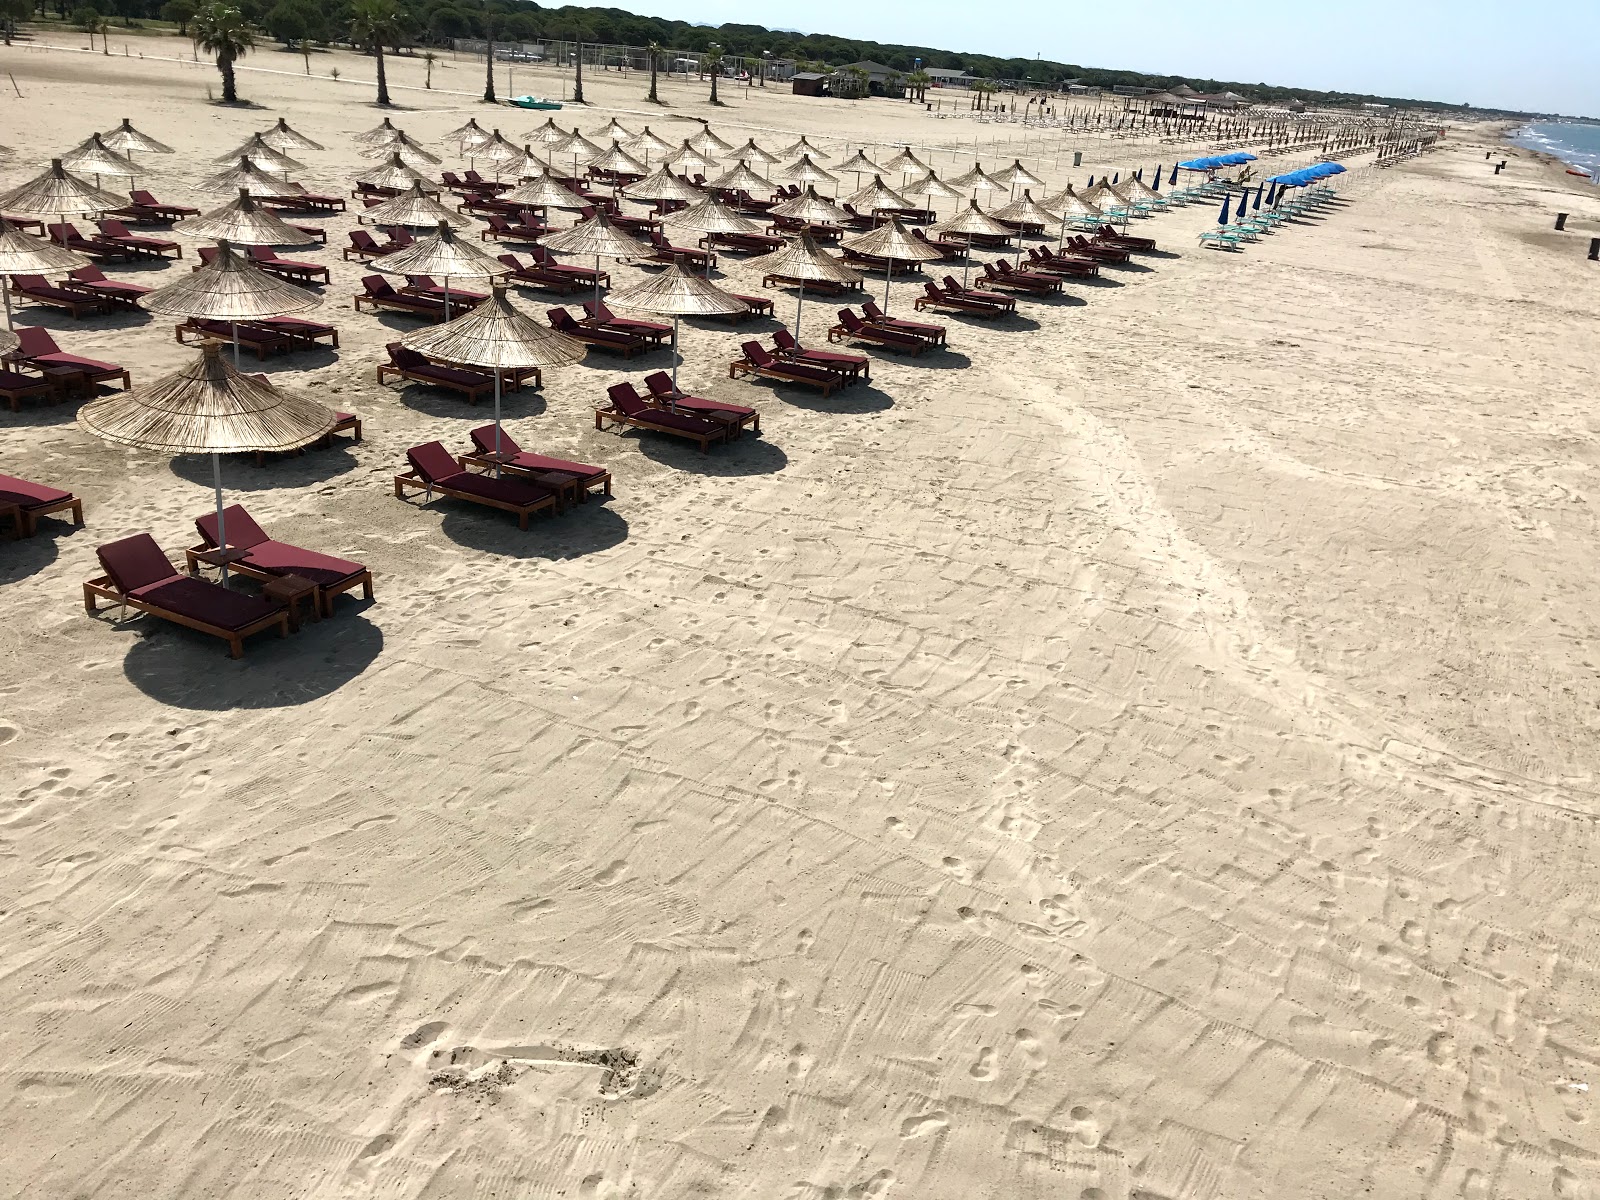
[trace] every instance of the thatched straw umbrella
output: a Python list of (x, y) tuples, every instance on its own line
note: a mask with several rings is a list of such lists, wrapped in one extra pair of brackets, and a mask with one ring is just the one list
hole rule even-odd
[(597, 170), (610, 172), (614, 174), (626, 174), (644, 176), (649, 173), (647, 167), (624, 150), (617, 141), (613, 140), (610, 149), (586, 164), (592, 172)]
[(235, 200), (210, 212), (178, 222), (173, 228), (174, 232), (197, 238), (249, 246), (300, 246), (314, 244), (319, 239), (287, 223), (272, 211), (258, 207), (254, 198), (247, 189), (241, 188)]
[(717, 136), (708, 125), (704, 125), (701, 131), (687, 139), (685, 144), (708, 157), (727, 154), (734, 149), (733, 145)]
[(802, 220), (813, 223), (842, 224), (850, 219), (848, 214), (832, 200), (820, 196), (813, 185), (808, 185), (801, 196), (784, 202), (769, 210), (772, 215)]
[(262, 171), (286, 177), (293, 172), (305, 170), (305, 165), (269, 145), (264, 139), (262, 134), (256, 133), (236, 148), (211, 160), (218, 163), (228, 163), (236, 161), (247, 161)]
[(592, 134), (593, 138), (602, 141), (609, 139), (615, 141), (626, 141), (633, 136), (631, 132), (613, 117), (606, 125)]
[(524, 140), (545, 147), (547, 151), (567, 141), (576, 132), (576, 128), (570, 133), (557, 126), (553, 118), (547, 118), (545, 123), (524, 135)]
[(168, 154), (174, 153), (173, 149), (154, 138), (135, 129), (128, 118), (123, 118), (121, 125), (100, 135), (102, 143), (112, 150), (125, 155), (135, 152), (163, 153)]
[(493, 283), (489, 299), (456, 319), (404, 336), (401, 345), (433, 358), (464, 365), (488, 368), (494, 373), (495, 433), (494, 453), (500, 453), (502, 372), (536, 367), (542, 369), (569, 365), (583, 359), (587, 345), (536, 321), (517, 311), (508, 298), (503, 283)]
[(3, 300), (7, 330), (13, 325), (9, 295), (9, 277), (13, 274), (60, 274), (89, 265), (91, 260), (80, 253), (44, 240), (12, 227), (0, 217), (0, 296)]
[(929, 170), (926, 175), (901, 189), (903, 195), (921, 197), (932, 208), (933, 202), (938, 199), (950, 199), (958, 202), (966, 199), (965, 194), (939, 178), (936, 172)]
[(908, 199), (884, 185), (879, 175), (874, 176), (871, 184), (848, 197), (846, 201), (859, 211), (869, 214), (879, 209), (908, 209), (914, 207)]
[(587, 206), (588, 201), (558, 181), (547, 167), (542, 167), (539, 173), (498, 198), (503, 201), (533, 208), (557, 208), (576, 211)]
[(929, 167), (916, 157), (908, 145), (901, 149), (899, 153), (884, 164), (884, 170), (892, 172), (899, 171), (902, 175), (903, 179), (914, 170), (929, 171)]
[(828, 182), (837, 185), (836, 177), (819, 167), (809, 155), (803, 153), (799, 159), (788, 167), (775, 173), (778, 178), (813, 185), (819, 182)]
[(60, 157), (64, 168), (82, 175), (92, 175), (98, 188), (101, 175), (133, 181), (138, 170), (130, 159), (109, 149), (97, 133)]
[(154, 315), (202, 318), (227, 321), (233, 329), (233, 355), (236, 366), (239, 358), (237, 322), (304, 312), (321, 306), (321, 296), (266, 272), (235, 251), (227, 240), (219, 241), (216, 259), (180, 279), (139, 297), (138, 305)]
[(276, 124), (260, 135), (263, 141), (272, 148), (283, 152), (311, 150), (323, 150), (325, 147), (290, 127), (285, 119), (280, 117)]
[(683, 316), (705, 316), (738, 314), (748, 311), (748, 304), (704, 279), (693, 275), (684, 269), (681, 258), (676, 258), (666, 271), (655, 275), (629, 288), (613, 291), (609, 298), (610, 304), (626, 309), (673, 317), (673, 356), (672, 381), (676, 392), (680, 356), (677, 349), (680, 321)]
[[(313, 400), (250, 377), (225, 361), (216, 343), (207, 343), (188, 365), (143, 387), (124, 391), (91, 403), (80, 410), (76, 421), (87, 432), (112, 443), (174, 455), (210, 454), (212, 462), (220, 548), (227, 548), (220, 455), (227, 453), (291, 451), (325, 438), (336, 422), (336, 413)], [(224, 564), (221, 574), (225, 585), (228, 571)]]
[(242, 189), (257, 197), (276, 198), (295, 196), (305, 194), (305, 188), (299, 184), (280, 177), (255, 166), (248, 158), (241, 157), (234, 167), (204, 179), (198, 186), (201, 191), (216, 193), (233, 193)]
[(1064, 191), (1052, 197), (1047, 197), (1040, 201), (1041, 207), (1051, 211), (1060, 213), (1066, 221), (1092, 222), (1099, 223), (1105, 219), (1105, 214), (1098, 206), (1075, 192), (1073, 186), (1069, 185)]
[(647, 167), (652, 153), (658, 157), (671, 151), (672, 145), (653, 133), (647, 124), (640, 133), (626, 140), (623, 144), (627, 151), (636, 156), (641, 156)]
[(1045, 188), (1046, 182), (1023, 167), (1018, 158), (1011, 166), (995, 174), (992, 178), (996, 183), (1009, 187), (1013, 196), (1017, 187), (1032, 188)]
[(888, 259), (886, 274), (883, 306), (886, 313), (890, 306), (890, 290), (895, 262), (926, 262), (942, 257), (942, 252), (926, 242), (911, 236), (897, 217), (892, 216), (887, 223), (880, 225), (868, 232), (846, 240), (843, 244), (858, 252)]
[[(358, 177), (357, 182), (366, 184), (371, 187), (405, 190), (416, 184), (431, 185), (431, 180), (403, 162), (399, 154), (392, 154), (386, 164)], [(437, 194), (437, 187), (432, 187), (432, 194)]]
[(669, 156), (661, 160), (663, 164), (670, 165), (681, 173), (703, 173), (719, 168), (719, 163), (690, 145), (686, 138), (679, 148)]
[[(1061, 241), (1064, 242), (1066, 218), (1061, 214), (1047, 209), (1031, 198), (1031, 189), (1025, 188), (1021, 197), (1000, 209), (994, 210), (990, 215), (996, 220), (1006, 222), (1036, 224), (1044, 228), (1051, 224), (1059, 224), (1061, 232)], [(1016, 250), (1016, 262), (1020, 266), (1023, 245), (1020, 228), (1015, 240)]]
[[(969, 200), (967, 208), (959, 210), (953, 217), (929, 228), (929, 233), (981, 234), (1008, 237), (1015, 237), (1015, 231), (995, 220), (979, 208), (976, 200)], [(963, 285), (967, 280), (971, 263), (970, 244), (969, 251), (964, 260)]]
[(767, 165), (775, 164), (781, 161), (780, 157), (769, 152), (758, 145), (752, 137), (745, 144), (735, 149), (727, 156), (742, 160), (747, 163), (758, 162)]
[[(699, 233), (754, 233), (760, 230), (759, 224), (750, 220), (719, 200), (713, 195), (708, 195), (689, 207), (667, 215), (664, 219), (669, 223)], [(710, 275), (710, 256), (706, 258), (706, 278)]]
[(877, 177), (888, 168), (879, 165), (867, 157), (862, 150), (858, 150), (852, 157), (834, 167), (835, 172), (851, 171), (855, 173), (857, 189), (861, 188), (860, 178), (863, 173), (870, 173)]
[(372, 129), (353, 136), (351, 140), (359, 145), (381, 145), (392, 141), (403, 132), (391, 123), (390, 118), (385, 117), (380, 124)]
[(53, 159), (50, 168), (44, 173), (0, 195), (0, 209), (34, 215), (63, 217), (103, 212), (126, 205), (126, 198), (98, 188), (66, 171), (60, 159)]
[(649, 246), (611, 224), (603, 211), (597, 211), (592, 218), (580, 222), (569, 229), (543, 238), (541, 244), (553, 251), (578, 253), (595, 256), (595, 300), (600, 297), (599, 268), (601, 258), (625, 259), (647, 256), (650, 252)]
[(470, 117), (467, 122), (444, 134), (446, 140), (461, 142), (474, 139), (480, 134), (486, 137), (490, 136), (478, 124), (475, 117)]
[(821, 249), (809, 234), (804, 234), (778, 251), (750, 260), (746, 265), (764, 274), (772, 274), (799, 281), (796, 317), (792, 331), (794, 337), (799, 340), (804, 294), (804, 282), (809, 281), (827, 281), (850, 285), (860, 284), (862, 276)]
[(358, 222), (382, 226), (396, 225), (411, 228), (434, 228), (443, 222), (459, 228), (471, 228), (476, 218), (455, 211), (427, 194), (420, 183), (413, 183), (408, 190), (397, 196), (358, 214)]
[(753, 171), (745, 160), (741, 159), (734, 167), (712, 181), (709, 186), (716, 189), (732, 191), (747, 190), (751, 188), (764, 189), (767, 185), (767, 180)]
[(508, 267), (472, 243), (460, 240), (451, 226), (441, 220), (434, 234), (387, 255), (371, 260), (369, 267), (385, 274), (404, 275), (421, 274), (442, 276), (443, 280), (445, 319), (449, 321), (450, 305), (449, 286), (451, 278), (482, 279), (506, 275)]
[(786, 148), (777, 152), (779, 159), (786, 159), (799, 155), (807, 155), (820, 162), (826, 161), (826, 156), (817, 148), (810, 144), (803, 134), (798, 141)]
[(525, 144), (517, 159), (506, 162), (503, 166), (504, 173), (522, 179), (530, 178), (539, 173), (549, 171), (549, 163), (536, 154), (531, 144)]
[(663, 166), (644, 178), (622, 188), (623, 196), (638, 200), (667, 201), (679, 201), (689, 204), (696, 203), (705, 197), (703, 190), (683, 179), (667, 166)]
[[(393, 156), (405, 165), (419, 170), (423, 168), (437, 165), (441, 163), (440, 157), (429, 152), (404, 133), (400, 133), (393, 140), (362, 150), (363, 156), (374, 159)], [(514, 146), (511, 151), (516, 154)]]
[(526, 157), (525, 152), (504, 138), (499, 129), (495, 128), (487, 141), (474, 148), (471, 153), (471, 158), (483, 157), (493, 163), (497, 179), (502, 172), (507, 169), (507, 164), (519, 163)]
[(553, 162), (558, 155), (563, 158), (571, 156), (573, 163), (572, 176), (577, 177), (579, 160), (586, 162), (603, 153), (602, 148), (585, 139), (575, 128), (573, 133), (559, 143), (550, 147), (548, 153)]
[(998, 183), (984, 172), (980, 164), (975, 164), (973, 169), (962, 175), (948, 181), (950, 186), (961, 189), (966, 196), (975, 199), (979, 192), (1000, 190), (1005, 186)]

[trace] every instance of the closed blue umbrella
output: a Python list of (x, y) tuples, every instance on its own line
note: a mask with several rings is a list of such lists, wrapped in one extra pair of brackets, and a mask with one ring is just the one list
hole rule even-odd
[(1274, 205), (1276, 201), (1277, 184), (1273, 183), (1269, 189), (1266, 200), (1266, 203), (1270, 206)]
[(1119, 180), (1120, 173), (1115, 173), (1111, 182), (1114, 187)]
[(1225, 197), (1224, 203), (1218, 220), (1218, 224), (1223, 226), (1227, 225), (1229, 221), (1231, 200), (1231, 195)]
[(1095, 177), (1091, 175), (1088, 181), (1088, 187), (1091, 188), (1094, 186), (1095, 181)]
[(1179, 166), (1175, 162), (1170, 178), (1168, 182), (1169, 186), (1175, 186), (1177, 182)]
[(1159, 192), (1162, 186), (1162, 180), (1164, 168), (1158, 164), (1154, 177), (1154, 182), (1151, 189)]
[(1264, 188), (1265, 184), (1260, 184), (1256, 190), (1255, 198), (1252, 207), (1252, 211), (1259, 211), (1261, 207)]

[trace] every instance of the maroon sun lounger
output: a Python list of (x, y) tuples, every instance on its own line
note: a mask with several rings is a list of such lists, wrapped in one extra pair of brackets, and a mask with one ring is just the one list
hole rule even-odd
[(578, 502), (586, 502), (591, 491), (598, 491), (605, 496), (612, 496), (612, 474), (604, 468), (526, 451), (521, 448), (502, 424), (497, 437), (495, 424), (487, 424), (470, 431), (475, 452), (464, 457), (462, 461), (485, 467), (498, 465), (504, 469), (528, 476), (535, 482), (573, 492)]
[(4, 400), (12, 412), (20, 411), (22, 399), (32, 397), (49, 397), (55, 389), (51, 380), (42, 376), (35, 376), (7, 369), (0, 369), (0, 399)]
[[(610, 272), (599, 269), (562, 263), (548, 248), (541, 245), (534, 245), (526, 251), (533, 265), (541, 269), (584, 281), (588, 286), (593, 287), (597, 281), (602, 286), (609, 287), (611, 282)], [(502, 256), (500, 261), (505, 262), (507, 256)]]
[(489, 371), (472, 370), (436, 364), (421, 354), (395, 342), (386, 346), (391, 362), (377, 366), (377, 376), (380, 386), (392, 376), (459, 393), (466, 397), (469, 403), (476, 404), (485, 394), (493, 394), (494, 376)]
[(183, 256), (181, 243), (168, 239), (152, 238), (131, 233), (121, 221), (113, 219), (103, 219), (97, 222), (100, 232), (106, 239), (146, 252), (155, 257), (162, 257), (170, 253), (175, 259)]
[(783, 238), (773, 235), (757, 233), (733, 232), (715, 232), (704, 235), (699, 241), (700, 247), (707, 250), (724, 249), (759, 254), (765, 254), (779, 249), (788, 243)]
[(847, 338), (867, 342), (887, 348), (906, 351), (915, 356), (932, 345), (927, 339), (893, 329), (866, 324), (849, 308), (837, 310), (839, 323), (828, 330), (829, 342), (843, 341)]
[(138, 298), (156, 289), (149, 286), (108, 278), (99, 267), (92, 264), (72, 271), (62, 282), (63, 287), (101, 298), (109, 303), (122, 307), (138, 307)]
[(895, 330), (925, 339), (936, 345), (944, 345), (947, 340), (947, 328), (942, 325), (912, 321), (891, 317), (884, 313), (875, 302), (869, 299), (862, 304), (862, 311), (866, 322), (871, 325)]
[(805, 363), (776, 358), (755, 340), (741, 343), (742, 358), (729, 363), (729, 377), (734, 378), (748, 375), (786, 383), (796, 383), (818, 388), (826, 396), (842, 385), (839, 375), (835, 372)]
[(232, 658), (243, 655), (243, 640), (252, 634), (276, 627), (281, 637), (289, 632), (289, 613), (280, 605), (175, 571), (164, 553), (147, 532), (98, 547), (97, 555), (105, 575), (83, 583), (85, 611), (94, 614), (101, 599), (227, 640)]
[[(1097, 261), (1113, 263), (1126, 263), (1130, 261), (1132, 252), (1128, 249), (1104, 242), (1095, 243), (1079, 234), (1068, 239), (1065, 244), (1075, 255)], [(1038, 257), (1046, 261), (1055, 261), (1069, 256), (1057, 254), (1046, 246), (1035, 248)]]
[(439, 441), (434, 441), (407, 450), (407, 456), (411, 469), (394, 478), (395, 497), (405, 499), (408, 491), (423, 491), (430, 500), (435, 492), (441, 495), (515, 513), (519, 519), (519, 529), (527, 529), (529, 516), (537, 512), (556, 509), (559, 497), (555, 491), (523, 479), (472, 473), (464, 468)]
[(272, 354), (287, 353), (296, 348), (293, 340), (285, 335), (250, 322), (238, 322), (235, 326), (225, 321), (191, 317), (175, 326), (175, 338), (181, 344), (190, 344), (191, 337), (196, 341), (217, 341), (231, 344), (236, 337), (240, 346), (255, 353), (259, 361)]
[(124, 389), (131, 387), (130, 372), (121, 366), (62, 352), (46, 329), (39, 327), (17, 327), (14, 331), (18, 336), (20, 344), (14, 356), (39, 369), (55, 368), (76, 374), (86, 385), (119, 379)]
[(374, 311), (384, 309), (423, 316), (435, 321), (442, 320), (445, 314), (445, 307), (443, 303), (427, 297), (400, 293), (395, 290), (382, 275), (371, 275), (362, 278), (364, 291), (352, 297), (354, 306), (359, 312), (365, 307)]
[(943, 280), (945, 295), (957, 295), (967, 299), (988, 303), (1009, 312), (1014, 312), (1017, 304), (1016, 296), (966, 287), (956, 281), (953, 276), (946, 275)]
[(108, 301), (88, 293), (54, 285), (41, 275), (11, 275), (11, 290), (17, 295), (38, 304), (65, 309), (74, 319), (106, 311)]
[(144, 223), (162, 223), (169, 224), (186, 217), (199, 215), (200, 209), (160, 203), (148, 190), (134, 189), (130, 193), (131, 202), (128, 206), (110, 211), (109, 215)]
[(588, 290), (592, 285), (583, 280), (564, 273), (551, 271), (537, 265), (524, 266), (516, 255), (507, 253), (498, 256), (498, 261), (509, 268), (506, 278), (530, 288), (553, 291), (559, 294)]
[(14, 537), (34, 536), (40, 517), (59, 512), (70, 512), (73, 524), (83, 526), (82, 501), (69, 492), (0, 473), (0, 511), (12, 511), (15, 520)]
[(351, 245), (342, 250), (342, 258), (347, 261), (356, 258), (364, 260), (387, 255), (403, 248), (404, 243), (392, 240), (386, 244), (380, 244), (366, 229), (351, 230), (348, 235)]
[(870, 382), (871, 359), (864, 355), (809, 349), (801, 345), (787, 329), (781, 328), (773, 333), (775, 358), (818, 367), (838, 375), (842, 384), (846, 385), (864, 380)]
[(725, 442), (730, 436), (730, 424), (705, 417), (672, 412), (657, 408), (639, 396), (631, 384), (623, 383), (608, 388), (610, 406), (595, 408), (595, 429), (600, 430), (611, 424), (634, 427), (688, 439), (696, 442), (704, 454), (712, 442)]
[(1042, 294), (1062, 291), (1063, 279), (1058, 275), (1014, 271), (1005, 259), (983, 264), (985, 280), (997, 287), (1008, 288), (1027, 293)]
[(328, 266), (312, 262), (281, 259), (271, 247), (253, 246), (250, 250), (250, 258), (260, 268), (295, 283), (328, 282), (330, 276)]
[(72, 223), (53, 223), (48, 226), (49, 240), (94, 258), (121, 261), (125, 261), (140, 257), (151, 257), (130, 246), (99, 237), (85, 237)]
[[(373, 581), (370, 569), (361, 564), (273, 540), (259, 526), (241, 505), (232, 505), (224, 509), (222, 526), (227, 534), (227, 548), (250, 551), (248, 557), (232, 562), (229, 569), (264, 582), (292, 574), (316, 585), (315, 604), (320, 615), (332, 617), (334, 597), (360, 586), (365, 599), (373, 600)], [(212, 512), (196, 519), (195, 524), (202, 543), (185, 551), (190, 575), (198, 573), (199, 554), (220, 547), (217, 514)]]
[(680, 257), (691, 266), (701, 270), (715, 267), (717, 262), (716, 255), (708, 250), (673, 245), (659, 230), (651, 230), (648, 235), (648, 240), (653, 250), (647, 261), (671, 263)]
[(680, 391), (675, 387), (669, 374), (663, 370), (647, 375), (644, 381), (649, 394), (646, 398), (656, 406), (729, 424), (732, 436), (737, 436), (747, 426), (756, 434), (760, 433), (760, 412), (753, 408), (694, 396)]
[(453, 316), (489, 299), (490, 294), (438, 284), (431, 276), (423, 274), (406, 275), (407, 285), (400, 290), (406, 294), (421, 296), (437, 300), (441, 303), (448, 302)]
[(488, 240), (492, 238), (526, 242), (536, 241), (551, 232), (548, 225), (530, 218), (527, 213), (522, 213), (522, 219), (514, 221), (504, 216), (490, 215), (487, 219), (489, 228), (480, 231), (480, 240)]
[(1121, 234), (1118, 234), (1112, 226), (1107, 225), (1097, 228), (1093, 236), (1094, 240), (1126, 249), (1143, 252), (1150, 252), (1156, 250), (1156, 241), (1152, 238)]
[(962, 294), (942, 291), (937, 284), (930, 281), (924, 284), (924, 295), (915, 299), (913, 308), (919, 312), (929, 308), (941, 311), (959, 312), (987, 319), (1004, 315), (1014, 309), (1014, 299), (1010, 307), (1003, 306), (972, 298)]
[(673, 327), (663, 323), (627, 318), (619, 318), (614, 315), (603, 300), (584, 301), (582, 306), (587, 316), (581, 323), (586, 327), (608, 329), (645, 338), (658, 345), (672, 338)]
[(579, 324), (565, 308), (552, 308), (547, 311), (547, 318), (551, 326), (558, 331), (592, 346), (623, 354), (626, 358), (651, 348), (650, 343), (641, 337), (608, 329), (591, 327)]

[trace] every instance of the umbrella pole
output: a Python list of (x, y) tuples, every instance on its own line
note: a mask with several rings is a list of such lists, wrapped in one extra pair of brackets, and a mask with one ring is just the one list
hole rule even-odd
[(3, 297), (6, 326), (7, 330), (14, 328), (9, 292), (9, 275), (0, 274), (0, 297)]
[[(679, 349), (679, 333), (681, 317), (678, 313), (674, 315), (673, 344), (672, 342), (673, 354), (672, 381), (674, 397), (678, 390), (678, 369), (681, 356)], [(671, 407), (676, 411), (675, 401)]]
[(597, 253), (595, 256), (594, 300), (597, 311), (600, 303), (600, 262), (601, 256)]
[[(240, 366), (240, 347), (237, 323), (236, 321), (229, 321), (232, 338), (233, 361), (236, 371)], [(219, 504), (220, 502), (220, 481), (219, 483)]]
[(887, 314), (889, 306), (890, 285), (892, 281), (895, 260), (891, 256), (888, 261), (888, 265), (886, 273), (885, 288), (884, 309)]
[(803, 304), (804, 284), (803, 278), (800, 282), (799, 291), (797, 301), (796, 317), (794, 325), (794, 338), (797, 343), (799, 342), (800, 328), (800, 317)]
[(444, 298), (444, 317), (447, 324), (450, 319), (450, 276), (444, 276), (443, 290)]
[[(211, 456), (212, 460), (218, 530), (218, 538), (219, 550), (227, 550), (220, 459), (220, 454), (214, 451)], [(228, 579), (228, 567), (225, 560), (220, 568), (222, 585), (226, 587)]]
[(498, 458), (501, 451), (502, 393), (501, 368), (496, 366), (494, 370), (495, 442), (494, 447), (496, 456), (495, 469), (495, 475), (498, 479), (502, 473), (502, 465)]

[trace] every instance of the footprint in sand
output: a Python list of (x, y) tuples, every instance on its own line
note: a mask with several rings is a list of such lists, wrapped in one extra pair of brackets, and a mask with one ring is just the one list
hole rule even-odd
[(401, 1040), (400, 1049), (416, 1049), (433, 1044), (447, 1028), (447, 1023), (440, 1021), (435, 1021), (424, 1024)]
[(616, 882), (625, 874), (628, 865), (626, 860), (618, 859), (608, 865), (594, 876), (594, 883), (603, 886), (608, 886)]
[(966, 880), (971, 878), (971, 872), (966, 863), (960, 858), (956, 856), (944, 856), (941, 861), (941, 865), (947, 872), (960, 879)]
[(1030, 1069), (1039, 1070), (1047, 1065), (1048, 1059), (1042, 1049), (1040, 1040), (1032, 1030), (1025, 1028), (1018, 1028), (1014, 1034), (1019, 1052)]
[(808, 954), (815, 942), (815, 933), (809, 929), (802, 929), (797, 937), (795, 952), (801, 955)]
[(1073, 1124), (1073, 1134), (1080, 1143), (1089, 1146), (1097, 1146), (1101, 1139), (1101, 1131), (1090, 1108), (1081, 1105), (1071, 1108), (1069, 1115)]
[(935, 1134), (949, 1126), (949, 1116), (944, 1110), (936, 1110), (905, 1119), (900, 1126), (900, 1138), (909, 1139)]
[(810, 1072), (815, 1060), (804, 1044), (798, 1043), (789, 1050), (787, 1066), (787, 1076), (792, 1081), (797, 1081), (802, 1079)]
[(0, 722), (0, 745), (6, 745), (13, 741), (20, 735), (20, 731), (16, 726)]
[(982, 1081), (993, 1080), (995, 1073), (995, 1053), (992, 1047), (981, 1047), (976, 1060), (969, 1069), (969, 1075), (975, 1079)]
[(897, 816), (892, 815), (885, 818), (885, 825), (887, 829), (900, 835), (909, 838), (914, 836), (905, 820)]

